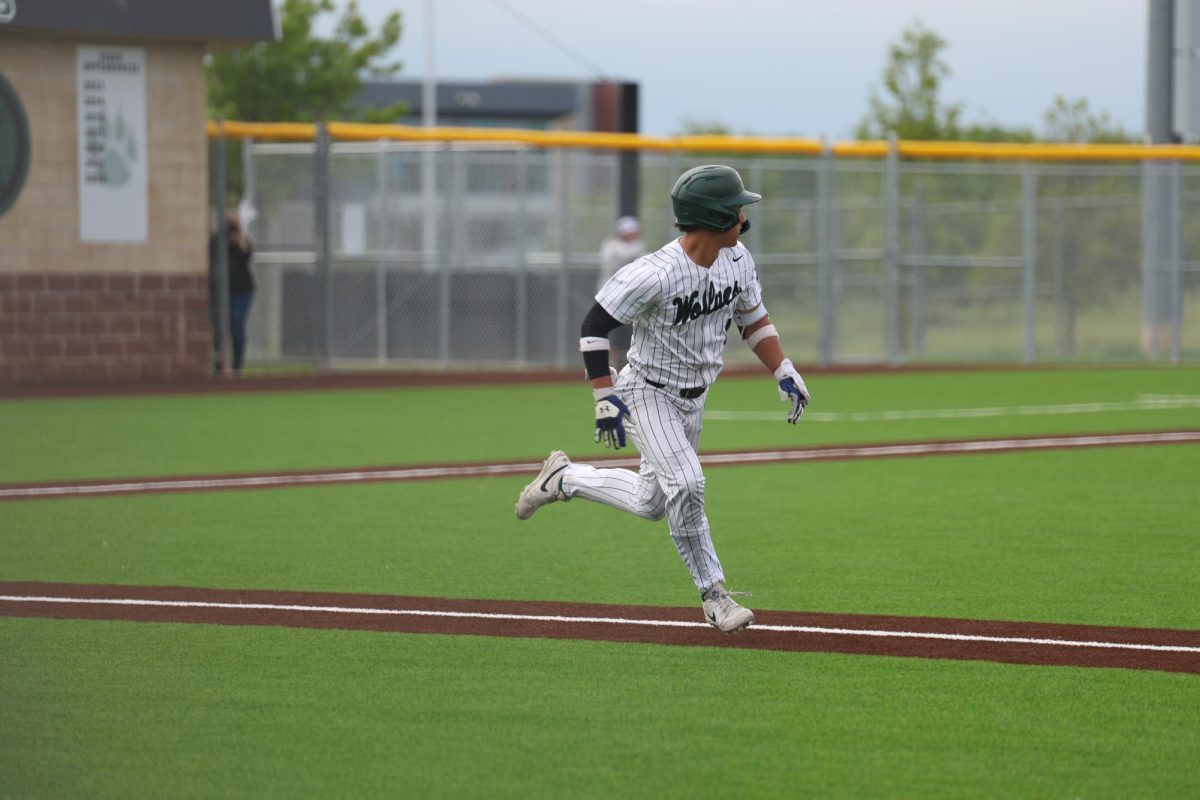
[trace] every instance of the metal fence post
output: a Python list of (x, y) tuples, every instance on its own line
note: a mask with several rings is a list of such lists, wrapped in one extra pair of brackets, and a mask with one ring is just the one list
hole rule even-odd
[(623, 172), (627, 151), (611, 151), (611, 162), (607, 161), (603, 162), (607, 171), (606, 180), (612, 187), (612, 212), (609, 218), (614, 221), (624, 216), (625, 201), (624, 196), (624, 179)]
[[(265, 339), (260, 352), (269, 359), (276, 360), (282, 356), (282, 275), (278, 265), (273, 265), (271, 269), (256, 269), (257, 298), (253, 314), (261, 319)], [(257, 224), (259, 205), (259, 194), (257, 188), (257, 160), (255, 154), (255, 140), (251, 138), (242, 139), (243, 195), (254, 217), (255, 225), (242, 219), (243, 226), (252, 241), (259, 239), (260, 228)]]
[(438, 317), (439, 359), (442, 370), (449, 369), (452, 351), (451, 344), (452, 286), (453, 271), (465, 265), (464, 237), (468, 222), (460, 186), (465, 185), (464, 156), (462, 152), (454, 150), (450, 143), (445, 143), (444, 156), (450, 163), (450, 182), (445, 194), (446, 216), (445, 223), (448, 229), (448, 240), (445, 247), (447, 256), (439, 266), (439, 312)]
[(817, 180), (818, 220), (818, 294), (819, 298), (818, 319), (818, 339), (819, 361), (823, 366), (832, 363), (834, 355), (834, 332), (833, 283), (835, 244), (832, 174), (833, 158), (831, 145), (824, 140), (819, 161)]
[(248, 138), (242, 140), (241, 149), (243, 173), (243, 196), (250, 205), (257, 210), (257, 186), (254, 161), (252, 154), (254, 139)]
[(1181, 344), (1183, 300), (1181, 267), (1183, 230), (1183, 202), (1181, 162), (1177, 160), (1170, 164), (1170, 225), (1169, 248), (1170, 270), (1170, 298), (1169, 305), (1171, 320), (1170, 359), (1173, 364), (1179, 364), (1181, 356)]
[(1163, 288), (1161, 278), (1161, 242), (1170, 236), (1164, 229), (1163, 195), (1162, 188), (1162, 169), (1156, 162), (1144, 161), (1142, 169), (1142, 270), (1143, 340), (1146, 353), (1152, 361), (1159, 358), (1159, 327), (1163, 321), (1159, 313)]
[[(383, 232), (387, 230), (386, 200), (388, 195), (387, 160), (387, 140), (380, 139), (377, 143), (376, 157), (375, 213), (375, 226), (372, 250), (377, 253), (386, 249), (383, 242)], [(375, 293), (376, 337), (376, 359), (380, 365), (386, 364), (388, 354), (388, 334), (387, 265), (381, 256), (375, 263), (376, 280)]]
[(422, 218), (421, 237), (423, 262), (422, 269), (427, 272), (431, 272), (438, 268), (437, 260), (439, 219), (438, 214), (437, 172), (438, 162), (442, 149), (437, 142), (429, 141), (422, 146), (421, 175)]
[(1033, 164), (1026, 160), (1022, 166), (1022, 228), (1023, 270), (1022, 293), (1024, 340), (1024, 364), (1032, 363), (1036, 358), (1035, 324), (1036, 320), (1036, 246), (1037, 242), (1036, 221), (1036, 177)]
[(330, 143), (328, 130), (324, 121), (317, 124), (315, 153), (314, 186), (314, 229), (320, 290), (320, 322), (321, 342), (318, 365), (327, 369), (331, 366), (333, 355), (333, 291), (330, 222)]
[(923, 354), (925, 347), (925, 231), (924, 208), (924, 182), (918, 181), (914, 188), (913, 210), (910, 222), (910, 247), (913, 269), (913, 282), (910, 338), (913, 350), (917, 354)]
[(517, 203), (515, 226), (515, 234), (513, 239), (516, 274), (514, 282), (515, 302), (515, 352), (518, 365), (523, 367), (528, 365), (528, 235), (528, 151), (522, 147), (517, 150), (515, 162)]
[(570, 206), (567, 153), (565, 148), (560, 148), (556, 153), (556, 160), (558, 167), (558, 189), (557, 218), (560, 255), (556, 286), (556, 304), (557, 336), (556, 361), (559, 366), (568, 366), (567, 342), (569, 338), (568, 331), (568, 271), (570, 230), (569, 226)]
[(888, 133), (888, 150), (884, 167), (884, 233), (883, 264), (885, 287), (884, 299), (885, 311), (884, 351), (890, 364), (898, 364), (901, 358), (900, 300), (899, 172), (898, 155), (895, 133)]
[(1064, 225), (1065, 203), (1060, 199), (1055, 204), (1055, 223), (1053, 253), (1053, 274), (1055, 321), (1055, 339), (1056, 357), (1063, 357), (1068, 349), (1067, 325), (1070, 319), (1066, 309), (1065, 266), (1065, 229)]
[[(761, 218), (762, 212), (759, 210), (760, 222), (751, 228), (751, 248), (754, 253), (764, 253), (764, 242), (765, 226)], [(763, 185), (763, 170), (761, 161), (757, 160), (752, 163), (751, 171), (751, 185), (753, 191), (761, 192)]]
[(210, 298), (210, 303), (215, 299), (218, 313), (216, 322), (219, 329), (214, 339), (218, 350), (214, 355), (214, 369), (219, 364), (221, 373), (225, 375), (230, 368), (232, 356), (231, 347), (231, 323), (228, 236), (226, 232), (227, 190), (226, 140), (223, 119), (217, 119), (218, 132), (216, 143), (216, 229), (213, 237), (216, 253), (216, 298)]

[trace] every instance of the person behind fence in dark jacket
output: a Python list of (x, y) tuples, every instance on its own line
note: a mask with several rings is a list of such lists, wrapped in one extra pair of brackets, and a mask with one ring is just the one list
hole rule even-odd
[[(255, 286), (251, 268), (253, 246), (243, 229), (237, 212), (231, 212), (227, 215), (224, 230), (224, 238), (228, 259), (230, 331), (232, 343), (232, 369), (235, 375), (240, 375), (243, 365), (246, 340), (246, 323), (253, 300)], [(210, 237), (209, 252), (210, 303), (214, 349), (214, 374), (220, 375), (224, 371), (218, 287), (220, 233), (215, 233)]]

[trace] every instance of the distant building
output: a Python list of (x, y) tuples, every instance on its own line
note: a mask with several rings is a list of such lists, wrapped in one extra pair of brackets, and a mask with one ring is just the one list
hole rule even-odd
[[(604, 132), (639, 133), (639, 85), (635, 82), (514, 79), (497, 79), (489, 81), (448, 81), (435, 85), (437, 103), (436, 124), (440, 127), (487, 127)], [(352, 102), (354, 108), (383, 108), (401, 102), (407, 104), (408, 114), (395, 122), (399, 124), (420, 125), (423, 118), (423, 85), (420, 80), (367, 81), (363, 90)], [(636, 151), (619, 154), (619, 182), (617, 215), (638, 216), (639, 159)]]
[[(598, 81), (594, 82), (499, 79), (485, 82), (442, 81), (436, 85), (437, 110), (436, 117), (439, 126), (528, 128), (542, 130), (570, 130), (638, 133), (638, 84), (629, 82)], [(362, 92), (353, 102), (354, 107), (384, 107), (400, 102), (407, 103), (409, 115), (396, 121), (401, 124), (420, 124), (423, 116), (423, 84), (419, 81), (367, 81)]]
[[(71, 381), (164, 379), (207, 375), (211, 348), (207, 278), (208, 162), (205, 55), (215, 50), (276, 38), (272, 0), (0, 0), (0, 130), (19, 130), (16, 140), (0, 137), (0, 279), (0, 385)], [(11, 173), (25, 176), (21, 184), (3, 179)], [(19, 171), (2, 168), (8, 159)]]

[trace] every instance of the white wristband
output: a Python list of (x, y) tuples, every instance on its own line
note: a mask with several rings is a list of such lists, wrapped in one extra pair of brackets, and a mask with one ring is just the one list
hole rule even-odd
[(597, 337), (582, 337), (580, 340), (580, 352), (587, 352), (601, 350), (610, 350), (610, 343), (607, 338)]
[(777, 328), (772, 324), (768, 324), (749, 335), (746, 339), (747, 344), (753, 351), (758, 344), (765, 339), (773, 337), (778, 338), (779, 334)]
[(774, 377), (778, 380), (782, 380), (791, 374), (796, 372), (793, 364), (788, 358), (784, 358), (779, 367), (774, 372)]

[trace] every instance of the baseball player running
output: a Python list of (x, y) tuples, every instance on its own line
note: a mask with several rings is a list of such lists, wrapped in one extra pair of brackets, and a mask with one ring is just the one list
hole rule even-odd
[[(770, 322), (752, 257), (738, 239), (750, 227), (742, 209), (762, 197), (745, 189), (740, 175), (729, 166), (709, 165), (689, 169), (676, 182), (670, 194), (681, 237), (619, 269), (601, 288), (581, 327), (580, 347), (595, 401), (595, 440), (615, 449), (625, 446), (627, 431), (640, 454), (639, 471), (599, 468), (571, 461), (563, 451), (552, 451), (537, 476), (521, 493), (515, 508), (518, 519), (528, 519), (544, 504), (581, 497), (655, 521), (667, 518), (671, 536), (700, 593), (705, 620), (726, 633), (736, 633), (754, 622), (753, 612), (734, 601), (725, 586), (725, 574), (714, 547), (704, 504), (705, 481), (697, 452), (706, 393), (723, 367), (722, 355), (730, 323), (735, 323), (743, 339), (778, 382), (780, 398), (791, 403), (787, 421), (795, 424), (811, 399), (805, 383), (781, 348), (777, 329)], [(626, 367), (617, 376), (609, 368), (609, 332), (623, 324), (632, 324), (632, 342)]]

